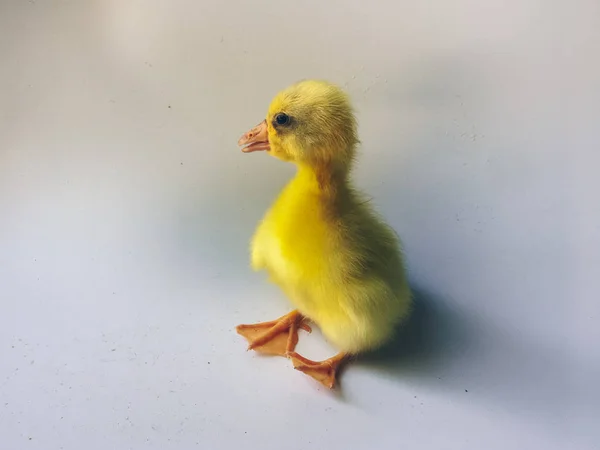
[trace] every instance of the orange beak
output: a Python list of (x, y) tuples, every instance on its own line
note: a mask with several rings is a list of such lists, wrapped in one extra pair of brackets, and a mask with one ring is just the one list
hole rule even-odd
[(268, 137), (268, 133), (266, 120), (263, 120), (261, 123), (247, 132), (239, 139), (238, 144), (239, 146), (243, 146), (242, 151), (246, 153), (257, 151), (267, 151), (270, 149)]

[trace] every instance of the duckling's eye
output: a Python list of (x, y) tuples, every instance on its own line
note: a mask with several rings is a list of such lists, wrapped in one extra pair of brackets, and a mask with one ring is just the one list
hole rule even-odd
[(279, 125), (286, 125), (290, 122), (290, 118), (287, 114), (283, 113), (278, 113), (275, 117), (275, 122)]

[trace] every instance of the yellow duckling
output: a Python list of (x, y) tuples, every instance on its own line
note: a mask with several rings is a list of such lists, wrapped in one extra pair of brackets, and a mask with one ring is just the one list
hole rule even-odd
[[(351, 184), (349, 177), (358, 141), (355, 117), (347, 95), (338, 87), (325, 81), (307, 80), (295, 84), (280, 92), (272, 101), (265, 120), (240, 138), (239, 144), (244, 152), (265, 151), (277, 158), (295, 163), (298, 173), (283, 190), (258, 227), (251, 242), (251, 265), (254, 270), (265, 269), (273, 282), (283, 290), (296, 309), (277, 320), (250, 325), (239, 325), (236, 330), (249, 341), (249, 348), (260, 352), (285, 356), (292, 360), (295, 368), (311, 376), (329, 388), (334, 386), (339, 366), (351, 356), (381, 347), (393, 337), (396, 326), (408, 317), (411, 309), (411, 291), (407, 281), (397, 235), (375, 213)], [(312, 361), (294, 352), (300, 328), (310, 331), (307, 320), (319, 326), (327, 340), (340, 351), (336, 356), (320, 362)]]

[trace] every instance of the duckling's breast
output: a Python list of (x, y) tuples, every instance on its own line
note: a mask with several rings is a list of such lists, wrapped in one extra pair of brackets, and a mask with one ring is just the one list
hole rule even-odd
[(255, 268), (266, 268), (273, 277), (287, 284), (294, 284), (307, 279), (318, 279), (327, 269), (327, 254), (332, 245), (332, 236), (329, 226), (323, 217), (318, 200), (309, 195), (302, 196), (288, 187), (270, 209), (259, 226), (252, 241), (252, 263)]

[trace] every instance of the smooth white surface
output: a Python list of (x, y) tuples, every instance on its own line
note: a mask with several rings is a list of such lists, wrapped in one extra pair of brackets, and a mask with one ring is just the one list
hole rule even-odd
[[(190, 448), (331, 449), (592, 449), (599, 442), (600, 392), (599, 226), (600, 10), (598, 2), (487, 1), (382, 2), (100, 1), (3, 1), (0, 9), (0, 447), (4, 449), (186, 449)], [(327, 393), (281, 358), (263, 358), (245, 352), (245, 342), (232, 331), (237, 323), (273, 319), (290, 308), (280, 292), (248, 268), (248, 241), (260, 217), (294, 169), (263, 154), (242, 155), (235, 145), (239, 136), (262, 119), (275, 92), (302, 77), (324, 77), (346, 86), (356, 102), (363, 147), (355, 178), (402, 236), (420, 307), (397, 355), (360, 361), (344, 372), (342, 395)], [(301, 337), (300, 350), (310, 357), (321, 358), (333, 352), (316, 334)]]

